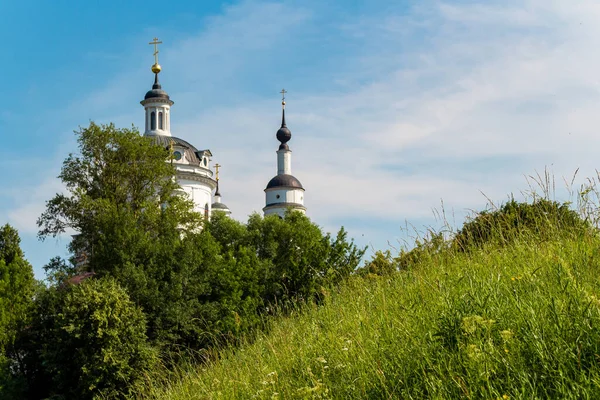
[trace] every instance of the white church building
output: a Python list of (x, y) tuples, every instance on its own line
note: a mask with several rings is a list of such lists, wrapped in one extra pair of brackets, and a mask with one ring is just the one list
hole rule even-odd
[[(219, 189), (218, 164), (214, 166), (216, 170), (216, 177), (213, 172), (211, 163), (213, 155), (209, 149), (198, 150), (195, 146), (184, 140), (171, 134), (171, 108), (174, 103), (159, 82), (159, 74), (162, 69), (158, 62), (158, 52), (157, 45), (161, 43), (156, 38), (150, 44), (154, 45), (155, 62), (151, 69), (154, 74), (154, 82), (151, 89), (145, 95), (141, 103), (145, 111), (145, 123), (144, 136), (151, 138), (155, 144), (169, 148), (173, 153), (173, 164), (176, 169), (176, 178), (183, 192), (193, 201), (195, 211), (202, 213), (209, 219), (212, 212), (217, 211), (230, 215), (231, 211), (221, 200)], [(277, 153), (277, 175), (270, 180), (265, 189), (266, 199), (263, 211), (265, 216), (273, 214), (283, 217), (288, 208), (305, 213), (306, 209), (304, 205), (304, 189), (299, 180), (292, 175), (291, 168), (291, 151), (287, 143), (291, 138), (291, 131), (287, 128), (285, 120), (285, 97), (282, 99), (282, 124), (275, 136), (280, 143)], [(285, 95), (285, 89), (281, 93)]]

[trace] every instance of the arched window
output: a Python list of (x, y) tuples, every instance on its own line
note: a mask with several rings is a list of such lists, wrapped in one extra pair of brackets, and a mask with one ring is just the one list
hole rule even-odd
[(159, 112), (158, 123), (160, 131), (161, 130), (165, 129), (163, 127), (163, 113), (161, 112)]
[(153, 112), (151, 114), (151, 130), (156, 130), (156, 114), (157, 113)]

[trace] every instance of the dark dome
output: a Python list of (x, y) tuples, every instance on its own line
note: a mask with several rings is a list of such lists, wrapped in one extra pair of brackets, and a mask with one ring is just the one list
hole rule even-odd
[(282, 126), (277, 132), (276, 136), (279, 141), (283, 144), (287, 142), (291, 139), (291, 132), (286, 126)]
[(302, 185), (298, 179), (291, 175), (286, 174), (282, 174), (276, 176), (270, 180), (266, 188), (267, 189), (275, 188), (280, 187), (285, 187), (303, 189)]
[(212, 204), (212, 208), (216, 210), (226, 210), (228, 211), (229, 209), (225, 204), (218, 202), (216, 202)]
[(153, 89), (149, 91), (145, 95), (144, 99), (159, 98), (170, 100), (169, 96), (168, 95), (164, 90), (160, 89)]
[(155, 76), (155, 80), (151, 90), (147, 92), (144, 98), (145, 100), (155, 98), (160, 98), (168, 100), (170, 100), (168, 95), (162, 88), (158, 80), (158, 73), (156, 73)]
[(145, 136), (152, 140), (154, 144), (169, 148), (171, 144), (176, 145), (183, 147), (184, 151), (184, 156), (187, 161), (192, 164), (200, 166), (201, 159), (197, 156), (199, 152), (196, 147), (195, 147), (188, 142), (182, 139), (173, 136), (157, 135), (150, 136)]

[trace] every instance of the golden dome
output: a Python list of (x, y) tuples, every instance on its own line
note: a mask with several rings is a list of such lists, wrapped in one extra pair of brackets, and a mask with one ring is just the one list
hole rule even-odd
[(152, 72), (156, 74), (160, 72), (161, 72), (162, 67), (161, 69), (161, 66), (157, 63), (155, 63), (151, 68)]

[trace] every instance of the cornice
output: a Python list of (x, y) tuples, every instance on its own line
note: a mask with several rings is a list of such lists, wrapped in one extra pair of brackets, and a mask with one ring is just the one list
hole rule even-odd
[(178, 170), (176, 173), (177, 179), (185, 179), (194, 181), (202, 183), (211, 188), (211, 190), (216, 189), (217, 184), (216, 180), (214, 180), (206, 176), (197, 174), (192, 172), (186, 172)]
[(264, 211), (275, 208), (287, 208), (300, 209), (305, 211), (306, 207), (298, 203), (287, 202), (283, 202), (281, 203), (271, 203), (266, 205), (263, 209), (263, 211)]

